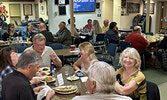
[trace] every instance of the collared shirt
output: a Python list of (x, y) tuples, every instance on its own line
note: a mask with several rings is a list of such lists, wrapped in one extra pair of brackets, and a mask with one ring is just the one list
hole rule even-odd
[(36, 100), (36, 97), (33, 90), (27, 77), (23, 74), (22, 73), (15, 70), (14, 69), (13, 73), (8, 74), (4, 79), (2, 83), (2, 96), (3, 100)]
[(125, 39), (125, 41), (131, 42), (131, 46), (135, 48), (135, 49), (139, 51), (140, 54), (144, 49), (145, 49), (148, 44), (148, 42), (141, 34), (134, 32), (132, 32), (132, 33), (128, 35)]
[[(58, 60), (61, 61), (57, 55), (56, 54), (51, 47), (45, 46), (45, 48), (41, 56), (42, 57), (42, 61), (40, 66), (43, 67), (50, 67), (51, 59), (50, 60), (50, 55), (54, 53), (57, 57)], [(30, 47), (23, 51), (31, 50), (34, 50), (35, 51), (33, 48), (33, 46)]]
[(2, 95), (1, 97), (2, 89), (2, 82), (6, 75), (13, 72), (13, 69), (9, 66), (7, 66), (7, 67), (3, 69), (0, 73), (0, 100), (2, 100)]
[(108, 94), (98, 93), (94, 93), (96, 94), (89, 95), (77, 96), (72, 99), (73, 100), (133, 100), (129, 97), (116, 94)]
[(109, 29), (109, 26), (105, 27), (104, 25), (102, 28), (102, 33), (106, 33)]

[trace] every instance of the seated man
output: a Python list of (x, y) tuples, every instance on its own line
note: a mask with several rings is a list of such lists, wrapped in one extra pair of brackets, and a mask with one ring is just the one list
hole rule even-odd
[(102, 28), (102, 33), (106, 33), (109, 29), (109, 25), (107, 24), (109, 24), (109, 20), (107, 19), (106, 18), (103, 22), (104, 26)]
[(109, 28), (109, 29), (106, 33), (104, 37), (104, 39), (107, 47), (109, 42), (110, 45), (110, 43), (119, 44), (119, 41), (120, 39), (118, 35), (118, 30), (117, 23), (115, 22), (111, 22)]
[(72, 44), (71, 32), (66, 28), (66, 26), (65, 22), (60, 22), (59, 26), (59, 30), (56, 34), (54, 38), (53, 42), (60, 43), (64, 44), (64, 45), (68, 46)]
[[(131, 46), (135, 48), (137, 51), (138, 49), (139, 54), (142, 56), (144, 53), (145, 57), (145, 61), (149, 64), (153, 65), (154, 62), (152, 58), (150, 53), (149, 52), (145, 50), (147, 46), (149, 46), (150, 43), (141, 35), (141, 27), (139, 26), (135, 26), (133, 32), (126, 37), (125, 40), (126, 41), (131, 42)], [(143, 61), (142, 58), (144, 57), (141, 57), (142, 62)]]
[[(34, 51), (30, 50), (23, 53), (20, 57), (18, 62), (16, 66), (17, 70), (15, 70), (11, 73), (7, 75), (4, 79), (2, 83), (2, 96), (3, 100), (36, 100), (36, 95), (45, 87), (37, 87), (33, 89), (30, 84), (29, 80), (37, 74), (35, 73), (39, 70), (40, 66), (40, 63), (42, 59), (41, 58), (39, 54)], [(50, 91), (47, 93), (46, 100), (51, 100), (55, 94), (54, 91)]]
[(43, 35), (39, 33), (40, 34), (36, 34), (33, 38), (33, 45), (25, 50), (25, 51), (29, 50), (33, 50), (40, 54), (42, 58), (41, 67), (50, 67), (51, 60), (53, 61), (54, 65), (56, 65), (58, 67), (62, 67), (62, 63), (58, 56), (56, 54), (51, 47), (45, 46), (45, 43), (46, 39)]
[(40, 23), (39, 25), (39, 29), (40, 33), (41, 33), (45, 36), (46, 40), (46, 42), (53, 42), (53, 37), (52, 33), (46, 30), (46, 25), (44, 23)]
[(91, 66), (88, 70), (88, 78), (86, 84), (86, 86), (87, 90), (93, 95), (89, 95), (77, 96), (72, 99), (73, 100), (133, 100), (130, 97), (124, 96), (119, 95), (115, 93), (115, 84), (116, 76), (114, 68), (108, 64), (104, 62), (97, 62)]

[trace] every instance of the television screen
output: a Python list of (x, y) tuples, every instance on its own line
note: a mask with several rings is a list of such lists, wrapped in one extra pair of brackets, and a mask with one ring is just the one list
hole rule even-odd
[(73, 0), (74, 8), (74, 12), (95, 12), (95, 10), (96, 0)]

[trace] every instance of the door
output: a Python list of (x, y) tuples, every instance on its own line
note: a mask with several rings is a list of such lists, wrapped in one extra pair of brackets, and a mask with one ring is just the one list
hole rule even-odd
[(9, 9), (10, 19), (10, 23), (14, 23), (15, 25), (15, 28), (17, 29), (20, 27), (15, 24), (15, 21), (19, 24), (21, 24), (21, 15), (20, 4), (9, 4)]

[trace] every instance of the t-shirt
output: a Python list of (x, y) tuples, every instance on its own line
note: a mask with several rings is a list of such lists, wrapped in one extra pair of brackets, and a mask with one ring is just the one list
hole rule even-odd
[[(56, 56), (56, 54), (51, 47), (45, 46), (45, 48), (41, 56), (42, 57), (42, 61), (40, 65), (42, 67), (50, 67), (51, 63), (50, 65), (51, 62), (50, 55), (54, 53)], [(35, 51), (33, 48), (33, 46), (30, 47), (23, 51), (31, 50), (34, 50)], [(58, 58), (60, 57), (57, 57), (59, 61), (62, 61)]]
[(116, 94), (108, 94), (98, 93), (94, 93), (96, 94), (89, 95), (77, 96), (72, 99), (73, 100), (133, 100), (129, 97)]
[(135, 49), (139, 51), (139, 53), (143, 53), (142, 52), (146, 47), (148, 45), (148, 41), (145, 39), (144, 38), (141, 34), (134, 32), (132, 32), (132, 33), (128, 35), (125, 39), (125, 41), (131, 42), (131, 46), (135, 48)]
[(128, 83), (132, 80), (133, 80), (137, 83), (138, 87), (134, 92), (129, 95), (132, 99), (136, 98), (140, 98), (140, 100), (147, 100), (146, 90), (147, 92), (146, 87), (146, 82), (144, 74), (140, 71), (139, 70), (137, 71), (128, 78), (126, 80), (122, 80), (123, 75), (123, 71), (124, 71), (123, 67), (119, 69), (116, 71), (116, 73), (117, 79), (120, 84), (124, 86), (124, 85)]
[(27, 77), (23, 74), (15, 70), (14, 69), (13, 73), (8, 74), (4, 79), (2, 83), (2, 96), (3, 100), (36, 100), (36, 97), (33, 90)]
[(109, 26), (105, 27), (104, 25), (102, 28), (102, 33), (106, 33), (109, 29)]

